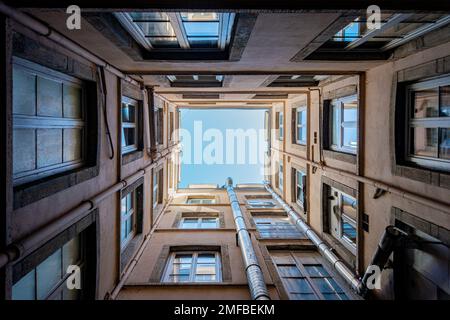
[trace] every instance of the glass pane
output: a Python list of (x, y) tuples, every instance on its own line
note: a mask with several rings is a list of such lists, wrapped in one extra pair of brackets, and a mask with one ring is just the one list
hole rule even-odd
[[(319, 288), (320, 292), (325, 293), (334, 293), (335, 291), (334, 286), (332, 286), (336, 283), (331, 279), (329, 278), (313, 278), (312, 280), (317, 287)], [(332, 283), (331, 281), (333, 281), (333, 285)]]
[(41, 168), (52, 165), (62, 163), (62, 129), (37, 129), (37, 167)]
[(133, 229), (133, 216), (132, 214), (128, 220), (127, 219), (126, 231), (126, 235), (127, 237), (132, 233)]
[(37, 298), (41, 300), (41, 299), (45, 299), (50, 292), (61, 279), (62, 275), (61, 268), (61, 249), (59, 249), (45, 260), (36, 268), (37, 276)]
[(342, 233), (344, 237), (345, 237), (353, 243), (356, 244), (356, 237), (357, 235), (356, 228), (352, 225), (344, 220), (342, 222)]
[(216, 228), (217, 226), (217, 219), (215, 218), (203, 218), (202, 221), (201, 227), (204, 228)]
[(412, 153), (415, 155), (430, 157), (437, 157), (438, 145), (437, 147), (438, 141), (438, 128), (431, 128), (417, 127), (412, 129), (413, 131), (413, 148)]
[(344, 127), (343, 132), (343, 145), (347, 147), (354, 148), (358, 147), (357, 146), (357, 129), (356, 127), (352, 127), (348, 128), (349, 127)]
[(345, 27), (343, 31), (343, 36), (342, 41), (352, 41), (356, 39), (359, 35), (359, 23), (355, 22), (354, 22)]
[(284, 278), (287, 287), (287, 291), (289, 292), (296, 293), (313, 293), (313, 291), (310, 285), (305, 278)]
[(71, 85), (63, 84), (63, 110), (65, 118), (73, 118), (78, 119), (82, 118), (81, 105), (81, 101), (82, 97), (81, 88)]
[(122, 145), (123, 147), (133, 145), (135, 144), (135, 128), (122, 128)]
[(190, 254), (177, 254), (174, 259), (174, 263), (191, 263), (192, 261), (192, 255)]
[(123, 222), (122, 220), (121, 227), (121, 242), (122, 244), (125, 240), (127, 235), (126, 232), (126, 220), (124, 220)]
[(35, 129), (13, 129), (13, 173), (20, 173), (26, 171), (35, 169), (35, 150), (36, 152), (35, 143)]
[(450, 128), (441, 128), (441, 133), (439, 149), (439, 158), (448, 159), (450, 160)]
[(304, 266), (308, 274), (312, 277), (325, 277), (329, 275), (327, 271), (325, 269), (321, 264), (316, 264), (308, 265), (304, 264)]
[(122, 122), (129, 122), (134, 123), (135, 121), (135, 107), (131, 105), (126, 104), (122, 104)]
[(302, 275), (299, 270), (295, 265), (279, 265), (277, 266), (280, 276), (283, 277), (301, 277)]
[(189, 275), (171, 275), (168, 277), (168, 281), (171, 282), (188, 282), (189, 280)]
[(189, 275), (191, 270), (192, 265), (189, 263), (177, 263), (173, 265), (173, 270), (172, 274), (181, 275)]
[(35, 115), (36, 111), (36, 76), (18, 68), (14, 66), (13, 71), (13, 114)]
[(444, 86), (440, 88), (440, 116), (443, 117), (450, 117), (450, 86)]
[(63, 144), (64, 142), (63, 151), (63, 161), (66, 162), (80, 160), (82, 159), (82, 129), (63, 129)]
[(128, 14), (132, 17), (133, 21), (169, 21), (169, 19), (166, 13), (158, 12), (131, 12)]
[(151, 37), (149, 39), (151, 43), (154, 48), (179, 48), (179, 44), (177, 38), (175, 37)]
[(126, 214), (127, 210), (127, 200), (126, 202), (127, 197), (126, 196), (121, 199), (121, 215), (123, 218)]
[(216, 275), (214, 274), (200, 274), (195, 276), (195, 281), (198, 282), (207, 282), (216, 281)]
[(305, 293), (301, 294), (297, 293), (291, 293), (290, 296), (291, 299), (294, 300), (318, 300), (318, 299), (314, 293)]
[(438, 88), (429, 88), (431, 89), (418, 90), (413, 93), (414, 99), (414, 110), (413, 117), (416, 118), (439, 117), (438, 91)]
[(37, 113), (39, 116), (62, 117), (62, 83), (58, 82), (48, 79), (40, 77), (37, 77)]
[(216, 272), (216, 265), (214, 264), (197, 264), (197, 268), (196, 273), (198, 275), (203, 274), (210, 275), (214, 275)]
[(133, 207), (134, 191), (130, 193), (126, 196), (127, 202), (127, 211), (129, 212)]
[(184, 22), (184, 26), (188, 37), (217, 37), (219, 33), (219, 23), (217, 22)]
[(33, 270), (20, 279), (17, 283), (13, 285), (12, 292), (12, 300), (33, 300), (36, 298), (35, 295), (35, 269), (33, 269)]
[(214, 254), (199, 254), (197, 259), (197, 263), (215, 263), (216, 259)]
[(64, 245), (62, 251), (63, 249), (63, 272), (67, 272), (67, 269), (69, 265), (75, 265), (79, 262), (80, 258), (80, 240), (79, 236), (77, 236)]
[(181, 15), (183, 21), (218, 21), (219, 17), (218, 13), (212, 12), (182, 12)]
[(341, 124), (340, 126), (340, 108), (337, 106), (333, 105), (332, 114), (332, 143), (333, 145), (340, 146), (340, 140), (339, 142)]
[(189, 43), (192, 48), (209, 48), (213, 47), (213, 48), (218, 46), (218, 37), (188, 37)]
[(198, 218), (184, 218), (181, 226), (182, 228), (191, 229), (197, 228), (198, 224)]
[(143, 32), (145, 36), (156, 37), (175, 37), (176, 35), (172, 26), (170, 22), (138, 22), (135, 24), (139, 26), (139, 27)]

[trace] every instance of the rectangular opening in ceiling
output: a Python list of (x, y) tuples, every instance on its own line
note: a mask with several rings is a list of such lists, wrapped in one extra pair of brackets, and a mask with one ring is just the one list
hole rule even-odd
[(268, 87), (302, 87), (317, 86), (321, 78), (317, 78), (316, 76), (312, 75), (284, 75), (280, 76), (268, 85)]
[(450, 23), (450, 15), (427, 13), (381, 13), (381, 23), (379, 28), (371, 28), (370, 21), (364, 16), (359, 17), (339, 30), (327, 41), (323, 43), (320, 47), (304, 59), (306, 60), (384, 60), (389, 58), (392, 54), (393, 50), (404, 44), (445, 26)]
[(166, 77), (170, 82), (170, 87), (222, 87), (223, 85), (224, 76), (220, 75), (170, 75)]

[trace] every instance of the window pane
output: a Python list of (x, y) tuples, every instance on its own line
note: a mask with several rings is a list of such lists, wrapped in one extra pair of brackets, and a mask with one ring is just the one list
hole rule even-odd
[(63, 161), (66, 162), (70, 161), (81, 160), (82, 156), (82, 129), (63, 129), (63, 137), (64, 141), (63, 152), (64, 150), (63, 157)]
[(200, 274), (195, 276), (195, 281), (198, 282), (209, 282), (216, 281), (216, 275), (214, 274)]
[(80, 238), (77, 236), (64, 245), (62, 251), (63, 249), (63, 272), (67, 272), (67, 269), (69, 265), (76, 265), (78, 261), (79, 263), (80, 257)]
[(176, 37), (151, 37), (149, 39), (151, 43), (154, 48), (177, 48), (180, 46)]
[(277, 268), (281, 277), (301, 277), (302, 275), (299, 270), (295, 265), (278, 265)]
[(313, 293), (305, 293), (301, 294), (297, 293), (291, 293), (290, 296), (292, 300), (317, 300), (317, 298), (315, 294)]
[(126, 104), (122, 104), (122, 122), (135, 122), (135, 107), (131, 105)]
[(288, 292), (297, 293), (313, 293), (313, 291), (310, 285), (305, 278), (285, 278), (286, 288)]
[(413, 117), (416, 118), (439, 117), (438, 91), (438, 88), (429, 88), (431, 89), (418, 90), (413, 93), (414, 99), (414, 108)]
[(174, 259), (174, 263), (191, 263), (192, 261), (192, 255), (190, 254), (177, 254)]
[(13, 67), (13, 114), (36, 115), (36, 76), (18, 68), (19, 67)]
[(324, 277), (329, 276), (328, 272), (325, 269), (321, 264), (316, 264), (308, 265), (304, 264), (304, 266), (308, 274), (313, 277)]
[(62, 117), (62, 84), (59, 82), (44, 78), (40, 77), (37, 77), (37, 113), (39, 116)]
[(413, 154), (416, 155), (430, 157), (437, 157), (438, 132), (438, 128), (429, 128), (417, 127), (412, 129), (413, 131)]
[(63, 84), (63, 95), (64, 93), (63, 102), (63, 107), (64, 117), (67, 118), (82, 119), (81, 104), (82, 95), (81, 92), (81, 88), (71, 85)]
[(13, 285), (12, 292), (12, 300), (33, 300), (36, 298), (35, 295), (35, 269), (33, 269), (33, 270), (20, 279), (17, 283)]
[(196, 274), (199, 275), (203, 274), (208, 275), (213, 275), (215, 274), (216, 266), (215, 264), (197, 264), (197, 267)]
[(184, 26), (188, 37), (211, 37), (218, 36), (219, 30), (219, 23), (217, 22), (184, 22)]
[(181, 15), (183, 21), (216, 21), (220, 18), (219, 17), (218, 13), (214, 12), (182, 12)]
[(444, 86), (440, 88), (440, 116), (443, 117), (450, 117), (450, 86)]
[(127, 146), (134, 145), (135, 143), (135, 128), (122, 128), (122, 146)]
[(37, 129), (37, 167), (41, 168), (52, 165), (62, 163), (62, 156), (63, 152), (62, 147), (62, 129)]
[(35, 129), (13, 129), (13, 173), (19, 173), (35, 169)]
[(37, 276), (37, 299), (45, 299), (46, 297), (54, 287), (60, 280), (62, 276), (61, 269), (61, 249), (59, 249), (45, 260), (36, 268)]
[(197, 259), (197, 263), (215, 263), (216, 259), (214, 254), (199, 254)]
[(450, 128), (443, 128), (442, 127), (441, 132), (439, 151), (439, 157), (445, 159), (449, 159), (450, 161)]
[(334, 289), (329, 280), (329, 278), (313, 278), (312, 280), (317, 287), (319, 288), (320, 292), (325, 293), (333, 293), (335, 292)]
[(189, 280), (189, 275), (171, 275), (168, 277), (168, 281), (171, 282), (188, 282)]
[(217, 228), (217, 219), (215, 218), (203, 218), (202, 221), (201, 227), (204, 228)]
[(189, 263), (177, 263), (173, 265), (173, 271), (172, 273), (176, 275), (189, 275), (192, 265)]
[(136, 24), (143, 32), (145, 36), (175, 36), (175, 33), (172, 26), (170, 22), (136, 22)]
[(132, 17), (133, 21), (144, 21), (142, 20), (149, 21), (169, 21), (169, 19), (166, 13), (156, 12), (129, 12), (130, 16)]
[(333, 105), (332, 112), (332, 144), (338, 146), (340, 146), (340, 140), (339, 142), (341, 124), (340, 121), (340, 110), (339, 106)]
[(197, 228), (198, 224), (198, 219), (196, 218), (184, 218), (182, 223), (181, 228), (190, 229), (192, 229)]
[(356, 238), (357, 234), (356, 229), (353, 225), (343, 220), (342, 225), (342, 233), (344, 237), (345, 237), (353, 243), (356, 244)]

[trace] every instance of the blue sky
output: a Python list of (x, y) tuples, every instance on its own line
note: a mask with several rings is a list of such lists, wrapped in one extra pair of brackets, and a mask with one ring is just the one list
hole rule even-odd
[[(193, 109), (181, 109), (181, 128), (188, 130), (192, 137), (192, 145), (190, 150), (183, 150), (183, 161), (181, 165), (181, 179), (179, 187), (184, 188), (191, 184), (199, 184), (208, 183), (217, 184), (220, 186), (224, 185), (226, 178), (230, 176), (233, 178), (234, 183), (261, 183), (264, 177), (262, 169), (264, 165), (260, 163), (259, 159), (263, 159), (264, 148), (257, 147), (258, 159), (257, 163), (251, 163), (249, 153), (249, 142), (247, 138), (245, 148), (245, 160), (243, 164), (237, 164), (235, 160), (233, 164), (204, 164), (193, 164), (194, 160), (194, 138), (200, 143), (200, 136), (194, 137), (194, 123), (201, 121), (202, 129), (203, 134), (207, 129), (218, 129), (224, 138), (223, 149), (223, 157), (226, 158), (226, 143), (225, 138), (227, 129), (241, 129), (246, 130), (251, 129), (260, 130), (264, 129), (264, 110), (220, 109), (211, 109), (207, 110)], [(238, 155), (243, 156), (243, 150), (237, 150), (237, 143), (235, 143), (234, 150), (236, 161)], [(202, 142), (202, 150), (203, 150), (216, 139)], [(190, 153), (191, 164), (186, 163)]]

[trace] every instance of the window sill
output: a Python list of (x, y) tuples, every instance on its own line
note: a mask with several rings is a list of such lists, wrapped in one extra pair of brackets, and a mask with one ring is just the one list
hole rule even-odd
[(139, 150), (131, 152), (124, 154), (122, 154), (122, 165), (125, 165), (137, 160), (143, 157), (143, 152), (142, 150)]
[(357, 161), (357, 156), (354, 154), (353, 154), (342, 152), (331, 150), (323, 150), (324, 157), (329, 158), (331, 158), (340, 161), (345, 162), (356, 165)]
[(14, 210), (21, 208), (62, 191), (81, 183), (96, 177), (99, 173), (99, 165), (82, 168), (70, 172), (66, 172), (22, 185), (14, 187), (14, 199), (13, 204)]
[(428, 168), (418, 167), (413, 165), (401, 164), (403, 165), (396, 164), (393, 168), (393, 174), (396, 176), (400, 176), (409, 179), (443, 188), (450, 189), (450, 173), (444, 173), (440, 171), (434, 170)]

